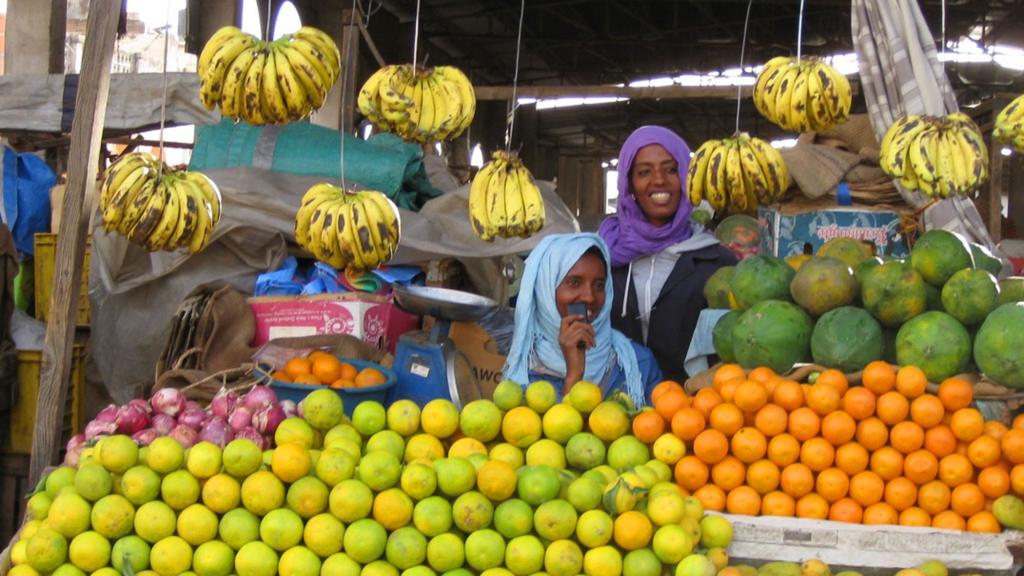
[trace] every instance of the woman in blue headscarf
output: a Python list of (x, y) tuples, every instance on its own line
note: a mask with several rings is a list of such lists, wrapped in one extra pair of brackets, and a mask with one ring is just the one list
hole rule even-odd
[(610, 274), (610, 258), (605, 244), (595, 233), (555, 234), (543, 238), (527, 258), (515, 310), (515, 328), (511, 348), (506, 361), (504, 377), (523, 384), (542, 379), (552, 381), (565, 395), (577, 381), (584, 380), (598, 384), (606, 396), (617, 391), (624, 391), (637, 406), (648, 404), (650, 391), (661, 379), (661, 373), (650, 350), (611, 328), (610, 319), (612, 297), (606, 287)]

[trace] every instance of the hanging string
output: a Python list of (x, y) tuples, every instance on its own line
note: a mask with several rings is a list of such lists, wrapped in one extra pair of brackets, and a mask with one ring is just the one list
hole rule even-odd
[(944, 54), (947, 49), (946, 26), (946, 0), (941, 0), (941, 37), (942, 45), (940, 53)]
[(801, 0), (799, 9), (798, 22), (798, 31), (796, 53), (796, 58), (799, 63), (801, 57), (802, 43), (802, 31), (804, 15), (804, 9), (805, 1)]
[(166, 108), (168, 84), (167, 63), (168, 59), (169, 47), (170, 13), (170, 0), (167, 0), (166, 4), (165, 23), (163, 30), (164, 38), (163, 60), (162, 67), (162, 93), (160, 117), (159, 138), (159, 142), (160, 160), (157, 177), (158, 182), (162, 176), (164, 153), (164, 137), (166, 118)]
[[(744, 73), (744, 64), (745, 50), (748, 30), (753, 0), (749, 0), (744, 23), (743, 34), (741, 42), (741, 49), (739, 63), (740, 76), (742, 77)], [(737, 134), (740, 130), (740, 118), (742, 98), (742, 85), (737, 82), (737, 100), (735, 124), (735, 131)]]
[(505, 151), (507, 155), (510, 151), (511, 143), (514, 127), (515, 114), (518, 107), (517, 94), (517, 89), (521, 50), (523, 25), (525, 12), (525, 0), (521, 0), (521, 9), (518, 26), (513, 82), (511, 101), (508, 112), (507, 128), (505, 140)]
[[(345, 142), (349, 126), (343, 126), (340, 132), (340, 174), (341, 186), (344, 191), (348, 189), (345, 177)], [(345, 114), (347, 103), (348, 88), (347, 83), (348, 76), (344, 67), (339, 63), (340, 71), (342, 82), (341, 106), (342, 122), (345, 122)], [(361, 18), (358, 9), (358, 0), (353, 0), (349, 21), (345, 24), (348, 29), (345, 36), (346, 42), (351, 42), (353, 23), (356, 18)], [(348, 44), (342, 48), (348, 49)]]
[(421, 4), (420, 0), (417, 0), (416, 7), (416, 11), (414, 25), (414, 35), (413, 54), (412, 63), (414, 72), (416, 71), (418, 50), (418, 40), (420, 24), (420, 10)]

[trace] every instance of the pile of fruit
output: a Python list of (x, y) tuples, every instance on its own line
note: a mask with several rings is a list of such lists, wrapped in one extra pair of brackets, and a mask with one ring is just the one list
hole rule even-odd
[(219, 105), (223, 116), (256, 125), (277, 124), (302, 119), (321, 107), (341, 70), (341, 55), (333, 39), (325, 33), (315, 28), (304, 26), (294, 33), (270, 42), (263, 41), (233, 26), (226, 26), (214, 33), (199, 55), (197, 68), (200, 79), (200, 101), (210, 110)]
[(427, 69), (414, 69), (411, 64), (384, 66), (372, 75), (360, 90), (357, 100), (359, 111), (379, 129), (396, 134), (406, 140), (423, 143), (458, 138), (470, 125), (475, 115), (476, 99), (472, 84), (462, 71), (453, 66), (439, 66)]
[(764, 140), (741, 133), (731, 138), (705, 141), (696, 151), (689, 165), (686, 182), (688, 197), (695, 207), (705, 198), (716, 211), (725, 209), (729, 212), (754, 212), (759, 204), (769, 204), (782, 197), (790, 185), (790, 176), (780, 153)]
[(652, 392), (654, 408), (637, 415), (633, 422), (634, 435), (646, 442), (661, 443), (664, 429), (686, 444), (685, 455), (674, 464), (675, 481), (701, 501), (705, 509), (747, 515), (791, 516), (866, 524), (894, 524), (985, 532), (1001, 532), (1000, 498), (1008, 494), (1024, 495), (1024, 417), (1019, 417), (1011, 429), (996, 421), (985, 421), (980, 411), (972, 407), (973, 389), (969, 382), (955, 378), (943, 381), (936, 394), (926, 392), (927, 381), (921, 369), (907, 365), (897, 370), (885, 362), (873, 362), (864, 369), (861, 386), (850, 386), (845, 374), (832, 368), (819, 373), (811, 385), (780, 377), (765, 366), (747, 372), (736, 364), (725, 364), (714, 373), (713, 385), (689, 396), (675, 383), (665, 382)]
[(497, 238), (528, 237), (543, 228), (545, 220), (545, 210), (543, 198), (529, 171), (522, 163), (516, 153), (508, 153), (500, 150), (493, 153), (492, 160), (483, 166), (474, 177), (471, 185), (468, 202), (470, 222), (474, 233), (483, 240), (490, 242)]
[(652, 448), (628, 433), (632, 422), (623, 405), (602, 399), (598, 386), (582, 382), (559, 404), (554, 386), (542, 381), (525, 389), (508, 381), (499, 386), (493, 400), (472, 401), (460, 411), (448, 400), (434, 400), (421, 409), (409, 400), (398, 400), (387, 407), (367, 400), (356, 405), (350, 422), (344, 418), (342, 400), (330, 389), (313, 390), (302, 402), (302, 415), (284, 419), (274, 428), (272, 445), (265, 451), (250, 439), (236, 438), (222, 446), (203, 440), (188, 448), (164, 435), (141, 447), (125, 434), (100, 435), (81, 451), (77, 462), (52, 471), (28, 502), (29, 517), (12, 549), (13, 574), (184, 574), (211, 575), (330, 574), (378, 576), (449, 574), (573, 574), (658, 576), (667, 568), (679, 576), (710, 575), (727, 567), (732, 528), (722, 516), (705, 516), (698, 499), (686, 496), (672, 480), (670, 464), (682, 456), (683, 443), (669, 434)]
[(187, 249), (192, 253), (200, 251), (208, 242), (221, 214), (221, 195), (215, 183), (204, 174), (171, 169), (149, 153), (133, 152), (123, 156), (106, 170), (101, 187), (99, 207), (106, 232), (116, 231), (133, 243), (151, 251)]
[(968, 371), (972, 362), (993, 382), (1012, 388), (1024, 388), (1024, 366), (1019, 351), (1024, 348), (1024, 333), (1013, 327), (1024, 325), (1024, 278), (1013, 277), (995, 280), (1002, 264), (985, 249), (946, 230), (930, 230), (920, 237), (906, 260), (875, 258), (866, 244), (847, 238), (831, 239), (813, 256), (799, 256), (784, 260), (761, 254), (744, 259), (736, 266), (719, 269), (705, 285), (705, 295), (711, 307), (734, 309), (719, 320), (713, 332), (715, 351), (725, 361), (735, 361), (747, 368), (767, 366), (782, 374), (796, 363), (809, 361), (853, 373), (875, 360), (884, 359), (896, 364), (919, 366), (932, 383)]
[(769, 60), (757, 77), (753, 91), (753, 97), (756, 108), (764, 117), (786, 130), (799, 132), (822, 131), (846, 121), (850, 111), (852, 101), (851, 88), (848, 79), (832, 67), (817, 58), (800, 59), (780, 56)]
[(980, 129), (965, 113), (958, 112), (944, 117), (910, 115), (899, 118), (887, 131), (880, 144), (880, 166), (886, 174), (898, 180), (904, 188), (918, 191), (927, 196), (945, 198), (958, 195), (966, 195), (978, 189), (988, 178), (988, 149)]
[(322, 351), (314, 351), (303, 357), (299, 357), (288, 360), (280, 370), (275, 371), (270, 375), (277, 381), (315, 386), (326, 385), (335, 388), (362, 388), (375, 386), (385, 383), (387, 379), (383, 373), (376, 368), (369, 366), (359, 369), (352, 364)]
[(311, 253), (319, 260), (339, 270), (346, 269), (358, 271), (372, 270), (388, 262), (398, 247), (401, 231), (400, 213), (396, 205), (383, 193), (369, 190), (351, 192), (327, 183), (313, 185), (305, 194), (295, 217), (295, 238), (297, 243)]

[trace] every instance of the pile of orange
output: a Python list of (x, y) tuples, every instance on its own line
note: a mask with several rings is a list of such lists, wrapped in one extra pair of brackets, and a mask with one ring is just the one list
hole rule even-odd
[(927, 393), (927, 378), (917, 366), (895, 368), (881, 360), (865, 367), (861, 386), (851, 386), (842, 371), (822, 371), (812, 385), (783, 378), (763, 366), (748, 373), (736, 364), (725, 364), (715, 372), (712, 385), (689, 397), (677, 382), (664, 381), (651, 392), (654, 409), (640, 414), (634, 421), (634, 435), (651, 443), (665, 430), (684, 440), (688, 453), (676, 462), (674, 470), (676, 482), (699, 499), (707, 509), (747, 515), (791, 516), (868, 524), (894, 524), (996, 533), (1002, 530), (991, 510), (993, 500), (1009, 492), (1024, 496), (1024, 414), (1009, 428), (999, 422), (985, 421), (980, 411), (973, 407), (973, 388), (969, 382), (951, 377), (940, 384), (936, 394)]
[(360, 370), (350, 363), (342, 360), (326, 352), (317, 350), (303, 357), (298, 357), (288, 360), (282, 368), (272, 373), (273, 378), (280, 381), (299, 384), (316, 385), (327, 385), (333, 388), (362, 388), (380, 385), (386, 382), (387, 378), (380, 370), (372, 367), (366, 367)]

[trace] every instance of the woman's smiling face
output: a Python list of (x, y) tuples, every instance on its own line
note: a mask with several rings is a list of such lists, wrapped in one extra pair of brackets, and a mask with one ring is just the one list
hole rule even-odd
[(663, 226), (673, 220), (681, 199), (682, 189), (678, 163), (664, 147), (658, 144), (650, 144), (640, 149), (635, 156), (630, 172), (630, 188), (635, 197), (637, 203), (649, 221), (657, 226)]

